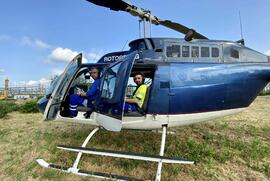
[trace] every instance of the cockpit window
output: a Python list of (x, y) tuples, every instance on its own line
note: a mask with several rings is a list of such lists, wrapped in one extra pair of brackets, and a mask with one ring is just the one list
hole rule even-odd
[(172, 46), (167, 46), (166, 53), (167, 57), (173, 57), (174, 58), (182, 56), (180, 54), (180, 45), (170, 45)]
[(239, 51), (235, 49), (232, 48), (230, 51), (230, 56), (233, 58), (239, 59)]

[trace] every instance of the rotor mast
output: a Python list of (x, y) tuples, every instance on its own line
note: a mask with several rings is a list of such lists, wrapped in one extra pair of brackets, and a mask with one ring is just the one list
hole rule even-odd
[(147, 18), (145, 17), (149, 17), (149, 36), (151, 39), (152, 35), (152, 28), (151, 23), (152, 25), (151, 12), (148, 10), (143, 10), (145, 14), (148, 13), (149, 13), (149, 16), (141, 17), (139, 15), (139, 36), (141, 39), (141, 30), (140, 23), (143, 22), (143, 30), (144, 38), (148, 37), (147, 36), (147, 25), (146, 21), (147, 23)]

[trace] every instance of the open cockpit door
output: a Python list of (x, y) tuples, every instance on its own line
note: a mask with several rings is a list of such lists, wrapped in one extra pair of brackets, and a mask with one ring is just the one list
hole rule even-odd
[(123, 108), (128, 81), (131, 71), (132, 67), (137, 55), (137, 52), (134, 52), (122, 59), (121, 61), (114, 64), (105, 71), (101, 79), (100, 92), (96, 105), (97, 116), (97, 120), (98, 124), (102, 126), (106, 129), (112, 131), (120, 131), (122, 127)]
[(74, 57), (73, 59), (68, 65), (64, 71), (60, 76), (58, 81), (50, 97), (44, 113), (44, 120), (51, 120), (55, 119), (56, 115), (60, 108), (62, 100), (70, 82), (72, 79), (72, 78), (77, 71), (80, 66), (81, 66), (82, 62), (82, 55), (81, 53)]

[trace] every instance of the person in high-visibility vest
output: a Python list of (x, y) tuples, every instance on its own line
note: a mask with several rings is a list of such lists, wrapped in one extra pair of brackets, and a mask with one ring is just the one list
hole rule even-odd
[(133, 94), (132, 98), (127, 98), (125, 99), (124, 110), (125, 113), (130, 112), (137, 111), (137, 107), (142, 108), (142, 106), (144, 102), (145, 96), (146, 96), (147, 86), (144, 82), (145, 82), (145, 77), (143, 73), (139, 72), (137, 73), (136, 73), (133, 79), (134, 81), (137, 85), (136, 89), (133, 93)]
[(76, 108), (79, 106), (89, 107), (93, 107), (93, 103), (98, 95), (100, 83), (100, 73), (98, 69), (96, 68), (91, 68), (91, 70), (89, 72), (91, 76), (94, 80), (94, 82), (91, 87), (87, 92), (81, 91), (77, 91), (77, 93), (73, 94), (70, 96), (69, 109), (69, 116), (72, 117), (76, 117), (78, 112), (77, 112)]

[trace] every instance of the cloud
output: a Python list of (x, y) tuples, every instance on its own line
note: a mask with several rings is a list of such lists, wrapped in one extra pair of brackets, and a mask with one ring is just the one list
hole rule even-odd
[(52, 77), (60, 75), (64, 70), (65, 69), (59, 69), (53, 68), (55, 69), (52, 69), (50, 73), (50, 77)]
[(7, 35), (0, 35), (0, 41), (8, 41), (12, 39), (12, 37)]
[(17, 86), (44, 86), (46, 87), (50, 85), (51, 81), (51, 80), (44, 78), (40, 78), (42, 79), (36, 80), (22, 81), (18, 82), (19, 85)]
[(4, 69), (0, 69), (0, 73), (3, 73), (5, 70)]
[(269, 50), (264, 53), (269, 56), (270, 56), (270, 50)]
[[(74, 51), (70, 49), (66, 48), (58, 47), (59, 48), (55, 48), (48, 57), (48, 58), (46, 62), (51, 62), (49, 63), (56, 62), (70, 62), (75, 56), (79, 54), (77, 51)], [(87, 62), (87, 60), (84, 56), (82, 62), (85, 63)]]
[(25, 36), (21, 38), (21, 44), (23, 45), (32, 47), (42, 49), (47, 49), (51, 48), (51, 45), (50, 45), (46, 43), (41, 40), (37, 39), (33, 39), (29, 37)]
[(104, 51), (103, 50), (93, 49), (88, 53), (86, 53), (86, 57), (88, 58), (90, 62), (95, 62), (99, 60), (104, 54)]
[(37, 40), (34, 41), (34, 43), (37, 47), (45, 49), (51, 48), (52, 47), (48, 44), (42, 41), (37, 39)]

